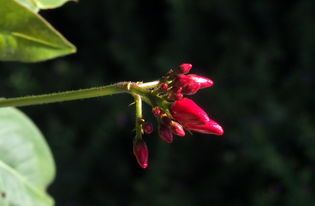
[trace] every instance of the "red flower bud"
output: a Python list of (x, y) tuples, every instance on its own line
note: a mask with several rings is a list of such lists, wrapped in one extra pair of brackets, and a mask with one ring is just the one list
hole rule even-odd
[(152, 112), (155, 117), (161, 117), (162, 113), (163, 115), (163, 110), (162, 112), (161, 108), (157, 107), (153, 107), (155, 108), (152, 108)]
[(168, 84), (164, 83), (163, 82), (160, 86), (160, 89), (163, 91), (167, 91), (168, 87)]
[(182, 92), (187, 95), (192, 95), (198, 92), (200, 88), (200, 84), (196, 83), (192, 83), (190, 84), (186, 84), (188, 85), (184, 86)]
[(148, 122), (144, 122), (146, 123), (143, 123), (143, 130), (145, 134), (151, 134), (153, 131), (153, 124)]
[(180, 100), (185, 96), (181, 93), (170, 93), (168, 96), (169, 99), (172, 100)]
[(214, 83), (211, 79), (201, 76), (200, 76), (193, 74), (189, 74), (191, 75), (187, 75), (187, 76), (200, 84), (200, 88), (203, 89), (201, 88), (211, 87)]
[(191, 64), (183, 63), (185, 64), (181, 64), (177, 69), (178, 73), (182, 74), (186, 74), (189, 73), (192, 67), (192, 64)]
[(217, 123), (209, 118), (209, 117), (205, 111), (198, 106), (195, 102), (190, 99), (186, 98), (183, 99), (175, 102), (174, 102), (171, 108), (171, 112), (174, 119), (175, 119), (188, 129), (196, 132), (208, 134), (223, 135), (224, 132), (222, 127)]
[(172, 143), (173, 141), (173, 134), (169, 127), (163, 124), (162, 124), (159, 131), (159, 135), (161, 139), (168, 143)]
[(172, 121), (170, 125), (170, 128), (173, 133), (174, 134), (178, 136), (185, 136), (185, 132), (182, 125), (177, 122), (173, 121)]
[(188, 75), (178, 75), (175, 80), (175, 86), (184, 88), (183, 89), (183, 93), (189, 95), (195, 94), (198, 90), (204, 88), (209, 87), (213, 85), (213, 81), (211, 79), (204, 77), (192, 74)]
[(173, 89), (169, 92), (168, 97), (170, 100), (179, 100), (183, 98), (183, 94), (180, 92), (182, 92), (182, 88), (180, 87), (173, 87), (175, 88), (171, 88)]
[(148, 149), (146, 143), (142, 140), (138, 140), (134, 142), (133, 147), (133, 152), (137, 160), (137, 161), (142, 168), (146, 168), (148, 165)]
[(176, 93), (174, 96), (175, 101), (176, 100), (180, 100), (184, 98), (182, 97), (184, 97), (182, 93)]

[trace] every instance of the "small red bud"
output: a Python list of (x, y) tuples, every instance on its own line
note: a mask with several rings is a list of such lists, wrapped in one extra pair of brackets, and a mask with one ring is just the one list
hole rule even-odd
[(134, 142), (133, 147), (133, 152), (136, 158), (138, 163), (142, 168), (146, 168), (148, 165), (148, 149), (146, 143), (142, 140), (138, 140)]
[(177, 69), (178, 73), (182, 74), (186, 74), (189, 73), (192, 67), (192, 64), (191, 64), (184, 63), (180, 65)]
[(179, 100), (183, 98), (183, 94), (181, 93), (183, 89), (181, 88), (183, 87), (174, 87), (174, 89), (173, 87), (171, 91), (168, 95), (168, 98), (172, 100)]
[(175, 100), (180, 100), (184, 98), (182, 97), (184, 97), (182, 93), (176, 93), (174, 96)]
[(184, 97), (182, 93), (170, 93), (168, 96), (169, 99), (172, 100), (180, 100)]
[(170, 128), (173, 133), (174, 134), (178, 136), (185, 136), (185, 132), (182, 125), (177, 122), (173, 121), (172, 121), (170, 125)]
[(155, 117), (161, 117), (162, 113), (163, 115), (163, 110), (162, 112), (161, 108), (157, 107), (153, 107), (155, 108), (152, 108), (152, 112)]
[(153, 124), (148, 122), (144, 122), (146, 123), (143, 123), (143, 130), (145, 134), (151, 134), (153, 131)]
[(162, 83), (160, 87), (161, 90), (163, 91), (167, 91), (168, 87), (168, 84), (164, 83)]
[(173, 141), (173, 134), (169, 127), (165, 125), (162, 124), (159, 131), (159, 135), (161, 139), (168, 143), (172, 143)]

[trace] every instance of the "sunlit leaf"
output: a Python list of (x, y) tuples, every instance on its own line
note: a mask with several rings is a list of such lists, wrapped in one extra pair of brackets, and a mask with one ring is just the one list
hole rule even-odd
[(36, 12), (37, 12), (41, 9), (51, 9), (59, 7), (65, 4), (66, 2), (71, 1), (77, 1), (75, 0), (15, 0), (21, 3), (23, 5), (31, 9)]
[(34, 0), (15, 0), (17, 1), (23, 5), (24, 6), (34, 11), (34, 12), (38, 12), (39, 11), (39, 7), (36, 5), (36, 1)]
[(66, 2), (71, 1), (77, 1), (75, 0), (34, 0), (36, 1), (39, 8), (42, 9), (50, 9), (59, 7), (66, 3)]
[(42, 61), (76, 52), (76, 48), (68, 41), (46, 21), (40, 16), (14, 0), (0, 0), (0, 12), (1, 16), (0, 21), (0, 60), (9, 61), (35, 62)]
[(45, 192), (47, 187), (55, 177), (55, 165), (50, 150), (41, 133), (28, 117), (18, 110), (14, 108), (1, 108), (0, 111), (0, 206), (49, 206), (54, 204), (52, 198)]

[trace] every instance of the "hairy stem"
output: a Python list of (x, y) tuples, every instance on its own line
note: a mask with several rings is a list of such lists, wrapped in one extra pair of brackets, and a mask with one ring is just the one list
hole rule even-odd
[(154, 81), (150, 82), (142, 83), (138, 84), (139, 87), (144, 88), (153, 88), (157, 86), (159, 82), (160, 81)]
[(148, 96), (150, 92), (145, 88), (152, 88), (159, 83), (155, 80), (154, 82), (142, 83), (126, 82), (122, 82), (106, 86), (96, 87), (86, 89), (82, 89), (62, 92), (39, 95), (28, 96), (4, 99), (0, 99), (0, 107), (14, 107), (29, 106), (34, 105), (51, 103), (67, 101), (83, 99), (91, 98), (110, 95), (122, 93), (126, 93), (135, 94), (142, 96), (147, 103), (150, 103)]
[(142, 138), (142, 126), (141, 121), (143, 120), (142, 111), (142, 101), (141, 96), (137, 95), (134, 95), (134, 99), (136, 107), (136, 121), (135, 119), (136, 126), (135, 128), (136, 132), (136, 136), (135, 138), (139, 140), (140, 139)]

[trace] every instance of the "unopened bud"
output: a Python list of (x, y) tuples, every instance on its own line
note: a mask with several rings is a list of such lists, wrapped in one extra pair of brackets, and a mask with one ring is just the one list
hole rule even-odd
[(175, 119), (182, 124), (186, 128), (192, 131), (195, 131), (201, 133), (208, 134), (223, 135), (224, 132), (222, 127), (217, 123), (211, 119), (209, 117), (205, 111), (196, 104), (193, 100), (186, 98), (183, 99), (175, 102), (174, 102), (171, 108), (171, 113), (174, 119)]
[(142, 168), (146, 168), (148, 165), (148, 149), (146, 143), (142, 140), (138, 140), (134, 142), (133, 147), (133, 152), (136, 158), (138, 163)]
[(163, 91), (167, 91), (168, 87), (168, 84), (164, 83), (162, 83), (160, 87), (161, 90)]
[(162, 113), (163, 115), (163, 110), (162, 112), (161, 108), (157, 107), (153, 107), (155, 108), (152, 108), (152, 112), (155, 117), (161, 117)]
[(192, 64), (191, 64), (183, 63), (185, 64), (181, 64), (177, 69), (178, 73), (182, 74), (186, 74), (189, 73), (192, 67)]
[(175, 86), (177, 87), (181, 87), (183, 88), (182, 92), (184, 93), (182, 94), (190, 95), (194, 94), (200, 89), (212, 86), (213, 85), (213, 81), (211, 79), (193, 74), (188, 74), (190, 75), (178, 75), (175, 80)]
[(153, 124), (149, 122), (145, 122), (144, 124), (143, 122), (143, 130), (145, 134), (151, 134), (153, 131)]
[(173, 134), (169, 127), (166, 127), (168, 126), (162, 124), (159, 131), (159, 135), (161, 139), (168, 143), (172, 143), (173, 141)]
[(183, 98), (183, 94), (181, 93), (183, 89), (180, 87), (174, 87), (168, 95), (168, 98), (171, 100), (181, 100)]
[(184, 98), (182, 97), (184, 97), (182, 93), (176, 93), (174, 96), (175, 101), (176, 100), (180, 100)]
[(173, 121), (172, 121), (170, 125), (170, 128), (173, 133), (174, 134), (178, 136), (185, 136), (185, 132), (182, 125), (177, 122)]
[(191, 74), (187, 75), (187, 76), (200, 84), (200, 88), (202, 89), (203, 88), (211, 87), (214, 83), (211, 79), (201, 76), (193, 74)]

